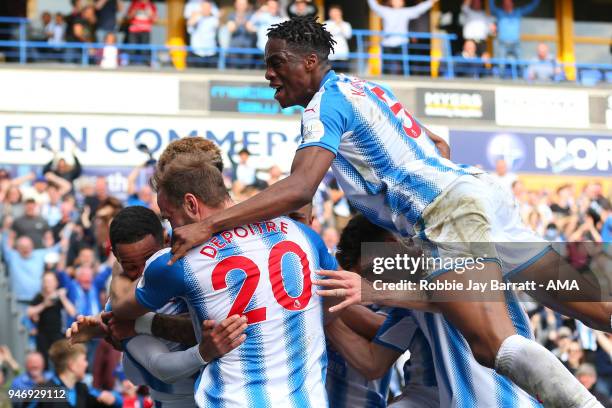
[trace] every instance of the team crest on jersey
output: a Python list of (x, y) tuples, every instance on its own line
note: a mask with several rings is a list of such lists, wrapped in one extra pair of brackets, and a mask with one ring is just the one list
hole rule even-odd
[(313, 119), (303, 124), (303, 143), (313, 142), (319, 140), (323, 137), (324, 133), (324, 126), (322, 122), (318, 119)]

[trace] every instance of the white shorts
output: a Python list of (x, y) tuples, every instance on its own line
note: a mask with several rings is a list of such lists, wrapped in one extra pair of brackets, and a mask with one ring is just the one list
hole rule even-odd
[(390, 408), (440, 408), (439, 395), (438, 387), (430, 387), (422, 385), (410, 384), (402, 390), (402, 394), (391, 402), (388, 406)]
[(512, 194), (488, 174), (461, 176), (436, 198), (423, 212), (421, 221), (415, 226), (416, 233), (415, 240), (423, 249), (424, 256), (428, 259), (437, 259), (438, 262), (428, 262), (423, 275), (428, 279), (432, 279), (446, 272), (457, 269), (448, 265), (456, 265), (467, 260), (479, 258), (481, 262), (496, 262), (501, 266), (504, 279), (530, 264), (552, 249), (551, 245), (523, 223), (520, 215), (518, 203)]

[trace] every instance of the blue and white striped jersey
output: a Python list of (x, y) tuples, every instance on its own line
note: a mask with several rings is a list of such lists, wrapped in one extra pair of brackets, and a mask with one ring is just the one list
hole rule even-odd
[(187, 255), (170, 267), (166, 265), (171, 256), (170, 249), (161, 250), (148, 260), (136, 293), (137, 300), (147, 308), (154, 309), (174, 296), (181, 297), (187, 302), (199, 336), (201, 321), (208, 319), (220, 321), (234, 314), (242, 314), (248, 318), (245, 343), (206, 366), (196, 382), (196, 403), (201, 407), (317, 407), (328, 405), (324, 383), (327, 364), (323, 326), (322, 300), (311, 286), (317, 271), (335, 263), (319, 236), (307, 227), (283, 216), (273, 220), (245, 225), (217, 234), (204, 244), (189, 251)]
[[(123, 341), (124, 352), (122, 358), (123, 371), (128, 379), (133, 383), (137, 385), (145, 385), (149, 387), (152, 398), (162, 406), (190, 407), (195, 406), (193, 396), (193, 390), (195, 382), (195, 377), (191, 377), (183, 378), (173, 383), (167, 383), (159, 379), (153, 374), (133, 356), (129, 353), (127, 345), (132, 338)], [(156, 314), (179, 315), (189, 312), (186, 303), (181, 299), (173, 298), (156, 310)], [(169, 352), (178, 351), (182, 351), (186, 349), (184, 345), (159, 338), (168, 348)], [(105, 310), (110, 312), (110, 300), (106, 305)]]
[[(326, 384), (330, 408), (383, 408), (387, 406), (387, 399), (391, 377), (391, 371), (388, 371), (382, 378), (375, 380), (369, 380), (347, 362), (338, 351), (336, 351), (329, 343), (327, 347), (328, 365)], [(379, 308), (371, 304), (370, 309), (374, 310)], [(385, 315), (387, 308), (378, 312)]]
[[(475, 360), (467, 342), (457, 329), (448, 322), (441, 314), (437, 314), (417, 311), (410, 311), (422, 331), (431, 349), (440, 396), (440, 407), (468, 408), (493, 407), (504, 408), (529, 408), (542, 407), (542, 405), (505, 377), (498, 374), (494, 371), (479, 364)], [(513, 292), (505, 291), (507, 308), (517, 334), (521, 335), (527, 338), (533, 338), (527, 316)]]
[(389, 89), (373, 83), (330, 71), (323, 79), (320, 90), (316, 93), (304, 111), (302, 117), (302, 139), (299, 149), (311, 146), (320, 146), (334, 153), (336, 157), (332, 164), (332, 169), (340, 186), (353, 206), (367, 217), (371, 222), (402, 235), (414, 235), (413, 226), (420, 220), (423, 210), (451, 183), (461, 175), (482, 173), (479, 169), (456, 164), (440, 156), (434, 144), (417, 122), (404, 108)]
[(409, 350), (410, 352), (410, 358), (404, 365), (403, 369), (405, 386), (412, 384), (420, 385), (430, 387), (437, 387), (436, 376), (432, 352), (427, 339), (409, 309), (393, 308), (387, 316), (385, 321), (376, 335), (374, 342), (383, 346), (394, 350), (402, 354)]

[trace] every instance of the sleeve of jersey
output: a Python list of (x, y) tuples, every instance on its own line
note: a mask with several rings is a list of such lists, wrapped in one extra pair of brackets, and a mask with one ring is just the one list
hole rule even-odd
[(379, 329), (373, 341), (375, 343), (402, 353), (407, 350), (418, 327), (417, 323), (409, 310), (397, 308), (391, 311), (382, 325)]
[(336, 155), (341, 141), (342, 135), (347, 131), (352, 113), (352, 109), (348, 101), (339, 93), (334, 92), (328, 96), (324, 94), (321, 98), (320, 105), (311, 107), (309, 105), (304, 112), (302, 123), (302, 138), (298, 150), (306, 147), (317, 146), (324, 148)]
[(170, 266), (166, 265), (172, 255), (168, 249), (168, 252), (164, 253), (148, 263), (138, 284), (136, 291), (136, 300), (143, 306), (152, 310), (157, 310), (166, 304), (171, 298), (183, 295), (185, 292), (185, 286), (184, 282), (186, 263), (184, 257)]
[(163, 382), (171, 384), (183, 378), (187, 378), (197, 372), (200, 368), (206, 364), (202, 358), (199, 351), (199, 345), (194, 346), (186, 350), (171, 352), (163, 341), (151, 336), (145, 335), (141, 335), (131, 338), (125, 348), (135, 360), (157, 378)]

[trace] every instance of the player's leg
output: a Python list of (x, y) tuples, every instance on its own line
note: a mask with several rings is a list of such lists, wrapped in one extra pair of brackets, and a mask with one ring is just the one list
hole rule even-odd
[[(476, 360), (482, 365), (488, 367), (505, 376), (531, 395), (543, 401), (546, 407), (600, 407), (596, 400), (563, 365), (553, 354), (535, 341), (518, 335), (507, 311), (503, 291), (490, 291), (482, 302), (472, 297), (468, 300), (437, 302), (436, 305), (447, 319), (458, 329), (467, 341)], [(495, 263), (487, 263), (483, 270), (470, 271), (460, 274), (450, 272), (437, 277), (432, 282), (462, 283), (466, 289), (471, 282), (482, 282), (492, 279), (501, 280), (501, 268)], [(451, 296), (462, 296), (460, 292)]]
[[(560, 313), (580, 320), (587, 325), (594, 329), (603, 331), (612, 332), (611, 318), (612, 314), (612, 302), (598, 301), (605, 295), (602, 289), (607, 283), (601, 285), (594, 275), (591, 280), (584, 274), (577, 271), (554, 250), (550, 250), (536, 261), (522, 271), (513, 275), (510, 280), (520, 282), (536, 281), (535, 290), (528, 292), (535, 300)], [(547, 290), (547, 285), (551, 282), (576, 282), (577, 288), (568, 286), (567, 290), (560, 288), (553, 290)], [(589, 245), (587, 242), (579, 245)], [(603, 271), (608, 274), (612, 271)]]

